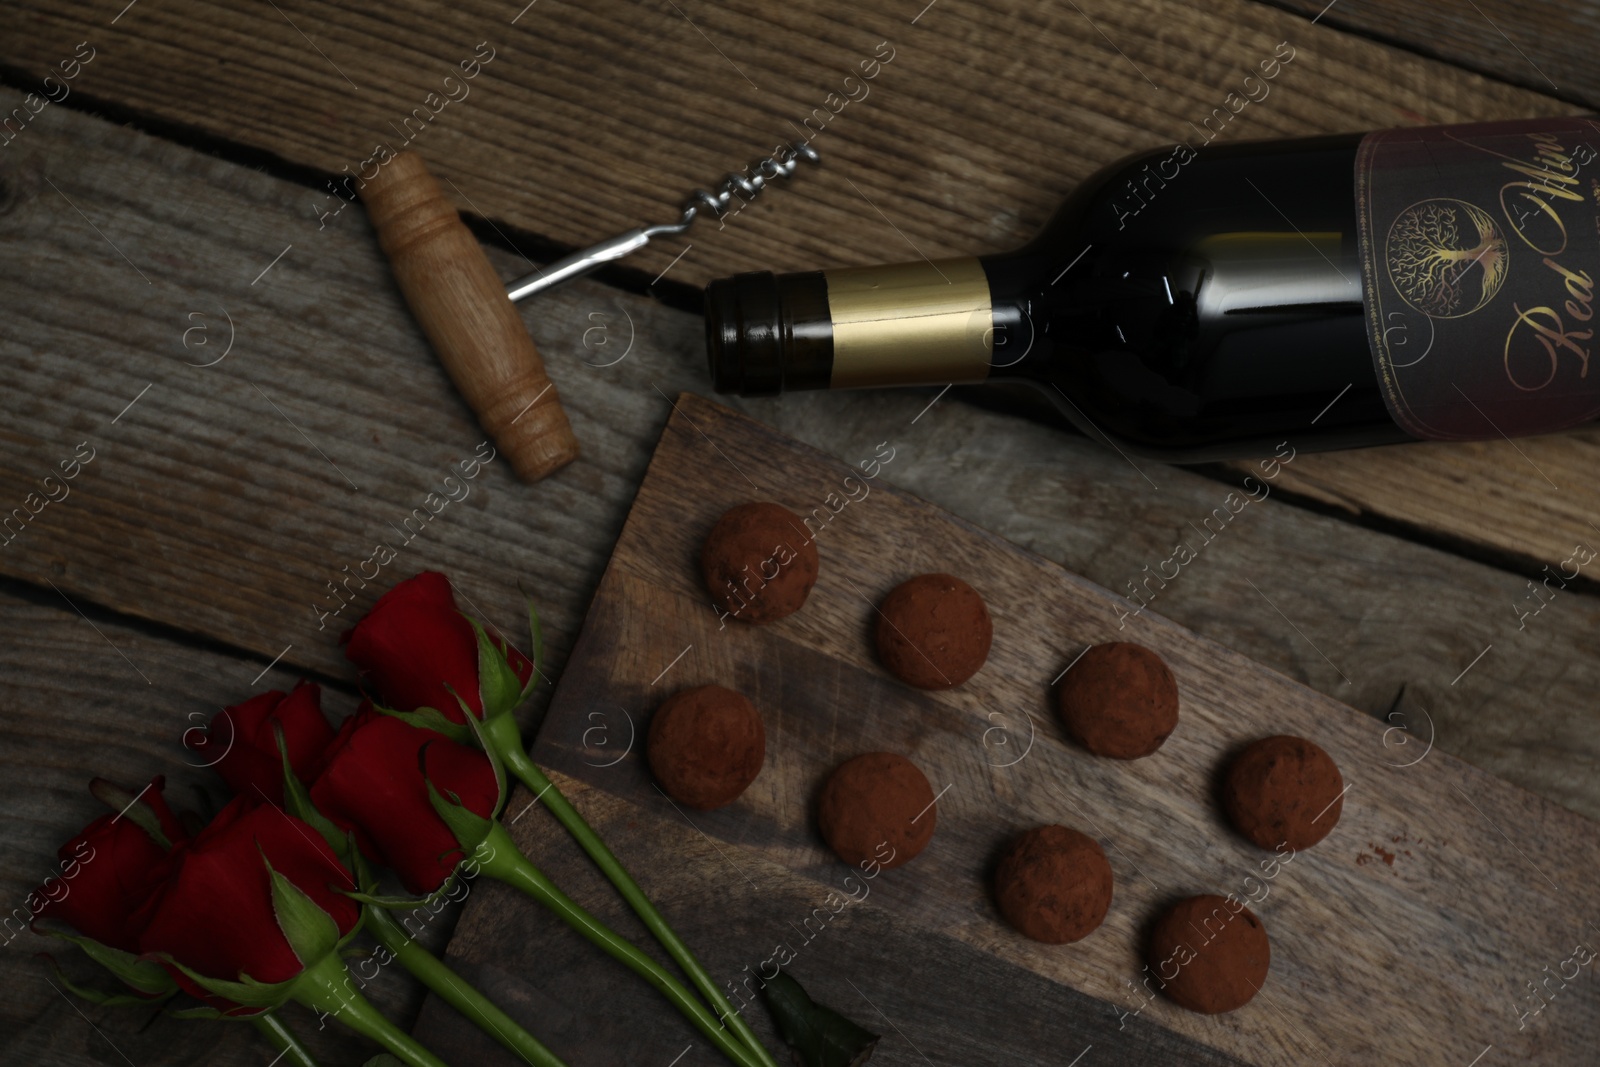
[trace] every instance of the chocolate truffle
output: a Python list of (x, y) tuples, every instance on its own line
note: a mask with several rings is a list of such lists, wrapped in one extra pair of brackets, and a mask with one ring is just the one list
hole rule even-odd
[(1025, 832), (1014, 841), (1000, 861), (995, 877), (995, 891), (1000, 912), (1013, 927), (1029, 938), (1051, 944), (1076, 942), (1095, 930), (1106, 916), (1112, 897), (1113, 881), (1111, 868), (1098, 842), (1078, 831), (1061, 825), (1046, 825)]
[(1323, 839), (1339, 820), (1342, 809), (1343, 780), (1337, 766), (1324, 749), (1301, 737), (1278, 735), (1255, 741), (1236, 757), (1227, 769), (1222, 796), (1225, 810), (1236, 828), (1247, 838), (1264, 849), (1276, 849), (1285, 844), (1294, 851), (1309, 848)]
[(1140, 758), (1155, 752), (1175, 728), (1178, 720), (1178, 692), (1172, 673), (1160, 656), (1144, 646), (1122, 641), (1091, 646), (1067, 671), (1059, 689), (1060, 713), (1070, 735), (1095, 755), (1127, 760)]
[(1265, 928), (1259, 919), (1239, 901), (1237, 912), (1225, 897), (1209, 894), (1191, 897), (1177, 903), (1157, 921), (1149, 941), (1147, 963), (1166, 994), (1179, 1005), (1197, 1012), (1209, 1014), (1233, 1011), (1249, 1002), (1266, 980), (1270, 962), (1270, 948)]
[(740, 504), (724, 513), (707, 536), (701, 554), (701, 570), (716, 607), (742, 621), (759, 624), (775, 621), (800, 610), (818, 576), (819, 562), (816, 546), (799, 516), (774, 502)]
[(933, 790), (922, 772), (906, 757), (886, 752), (872, 752), (852, 758), (835, 769), (822, 789), (817, 820), (823, 837), (840, 859), (855, 866), (872, 859), (888, 870), (902, 865), (921, 853), (932, 837), (937, 819)]
[(882, 664), (901, 681), (921, 689), (944, 689), (962, 684), (984, 664), (994, 636), (990, 616), (981, 596), (965, 582), (948, 574), (934, 573), (913, 577), (893, 589), (881, 604), (876, 631), (876, 643)]
[(706, 811), (735, 800), (759, 774), (765, 757), (765, 731), (761, 717), (749, 700), (739, 693), (715, 684), (679, 691), (660, 704), (651, 721), (647, 742), (647, 757), (654, 776), (668, 796), (689, 807)]

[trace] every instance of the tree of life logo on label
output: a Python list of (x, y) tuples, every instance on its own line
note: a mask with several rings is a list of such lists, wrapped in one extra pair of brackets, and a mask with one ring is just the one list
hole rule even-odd
[(1489, 213), (1463, 200), (1436, 198), (1418, 202), (1402, 211), (1391, 226), (1386, 241), (1385, 258), (1390, 282), (1406, 304), (1430, 318), (1458, 318), (1470, 315), (1490, 302), (1505, 282), (1509, 265), (1509, 247), (1504, 233)]

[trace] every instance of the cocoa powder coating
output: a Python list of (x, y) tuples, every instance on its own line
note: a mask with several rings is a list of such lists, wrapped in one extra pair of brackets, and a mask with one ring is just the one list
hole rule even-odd
[(924, 774), (908, 758), (889, 752), (872, 752), (849, 759), (834, 770), (822, 789), (818, 813), (819, 828), (826, 842), (841, 860), (856, 866), (873, 859), (887, 869), (898, 867), (914, 858), (925, 848), (933, 834), (937, 818), (933, 791)]
[(876, 631), (876, 642), (881, 662), (890, 673), (909, 685), (928, 690), (950, 688), (967, 681), (984, 663), (991, 646), (993, 634), (991, 618), (981, 596), (965, 581), (942, 572), (913, 577), (893, 589), (881, 604)]
[(819, 560), (816, 546), (800, 517), (777, 503), (757, 502), (739, 505), (723, 513), (707, 537), (701, 550), (701, 570), (715, 606), (741, 621), (758, 624), (772, 622), (794, 613), (803, 605), (818, 576)]
[(1172, 672), (1156, 652), (1138, 644), (1117, 642), (1091, 646), (1067, 671), (1059, 689), (1059, 710), (1068, 733), (1093, 754), (1125, 760), (1140, 758), (1157, 751), (1178, 723), (1178, 691)]
[(1032, 940), (1053, 944), (1076, 942), (1095, 930), (1102, 923), (1111, 903), (1113, 887), (1112, 870), (1098, 842), (1076, 830), (1061, 825), (1047, 825), (1023, 832), (1010, 846), (1000, 862), (995, 877), (995, 892), (1000, 912), (1009, 924)]
[(1264, 925), (1238, 898), (1237, 912), (1227, 898), (1209, 894), (1191, 897), (1177, 903), (1156, 922), (1149, 941), (1147, 963), (1167, 995), (1179, 1005), (1197, 1012), (1211, 1014), (1232, 1011), (1248, 1003), (1266, 981), (1270, 963), (1270, 947)]
[(707, 685), (676, 692), (659, 706), (651, 720), (647, 741), (647, 757), (653, 774), (669, 797), (693, 809), (708, 810), (725, 805), (738, 797), (759, 774), (765, 758), (765, 731), (761, 717), (749, 700), (738, 692), (716, 685)]
[(1295, 850), (1307, 849), (1322, 840), (1338, 822), (1342, 809), (1343, 779), (1333, 759), (1320, 747), (1304, 738), (1281, 735), (1257, 740), (1237, 756), (1227, 769), (1222, 794), (1224, 807), (1232, 823), (1247, 838), (1262, 848), (1275, 849), (1284, 844)]

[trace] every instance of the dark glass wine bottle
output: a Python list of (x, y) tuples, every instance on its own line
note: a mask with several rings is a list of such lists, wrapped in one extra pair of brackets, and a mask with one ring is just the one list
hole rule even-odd
[(715, 389), (753, 396), (793, 389), (990, 381), (1028, 383), (1042, 390), (1082, 432), (1133, 453), (1184, 462), (1269, 453), (1284, 440), (1304, 451), (1430, 438), (1467, 439), (1545, 432), (1600, 417), (1600, 368), (1589, 376), (1591, 276), (1600, 248), (1596, 222), (1600, 167), (1591, 167), (1600, 128), (1585, 117), (1414, 129), (1195, 148), (1184, 144), (1138, 154), (1104, 169), (1079, 187), (1034, 241), (1006, 254), (777, 275), (760, 271), (714, 281), (706, 291), (707, 344)]

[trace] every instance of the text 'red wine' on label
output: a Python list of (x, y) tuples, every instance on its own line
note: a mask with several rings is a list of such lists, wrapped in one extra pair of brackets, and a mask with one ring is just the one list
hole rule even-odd
[(1600, 418), (1600, 367), (1589, 369), (1595, 336), (1593, 274), (1600, 262), (1600, 124), (1575, 117), (1391, 130), (1369, 134), (1361, 143), (1355, 163), (1365, 310), (1379, 380), (1391, 413), (1399, 426), (1420, 439), (1482, 439), (1552, 431)]

